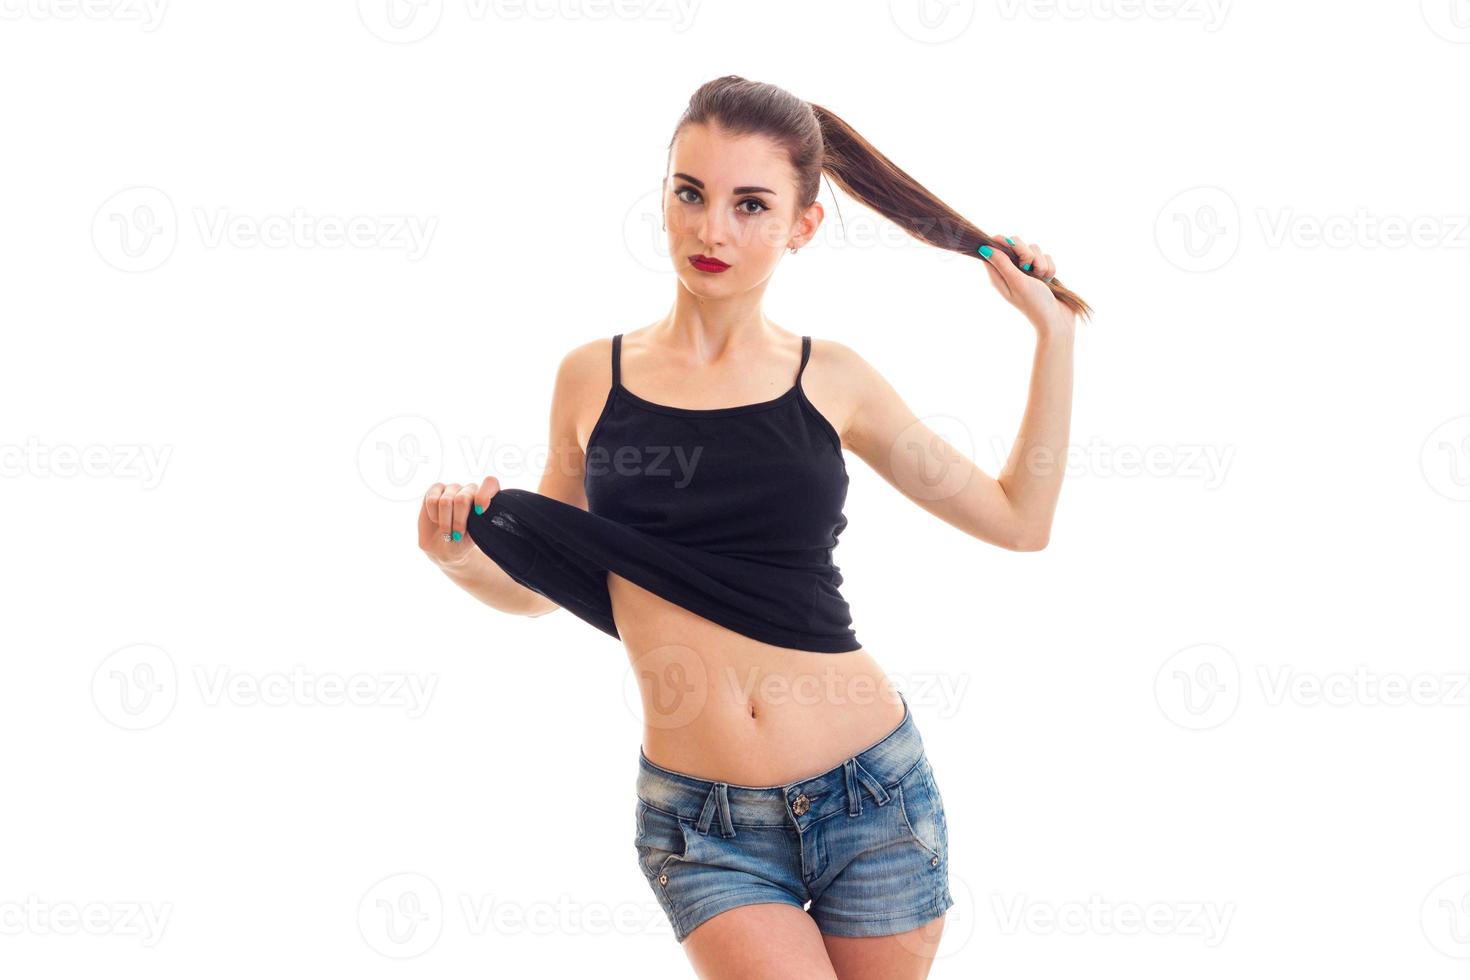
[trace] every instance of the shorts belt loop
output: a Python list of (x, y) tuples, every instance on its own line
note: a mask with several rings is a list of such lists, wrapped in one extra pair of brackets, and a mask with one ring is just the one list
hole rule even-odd
[(727, 783), (716, 782), (712, 786), (696, 824), (697, 828), (702, 835), (708, 832), (715, 812), (719, 811), (722, 836), (727, 837), (735, 836), (728, 800)]
[(873, 795), (879, 806), (883, 806), (891, 799), (891, 795), (884, 788), (879, 780), (875, 777), (858, 762), (856, 756), (851, 759), (854, 774)]
[(854, 757), (843, 761), (844, 778), (848, 804), (848, 812), (850, 816), (859, 816), (861, 812), (861, 800), (855, 773), (856, 762)]

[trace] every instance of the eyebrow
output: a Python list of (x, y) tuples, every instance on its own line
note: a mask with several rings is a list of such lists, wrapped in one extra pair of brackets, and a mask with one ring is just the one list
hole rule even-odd
[[(776, 192), (767, 188), (758, 186), (739, 186), (732, 189), (732, 194), (761, 193), (776, 194)], [(681, 178), (689, 182), (703, 191), (705, 185), (702, 181), (690, 175), (681, 172), (677, 172), (671, 175), (676, 178)]]

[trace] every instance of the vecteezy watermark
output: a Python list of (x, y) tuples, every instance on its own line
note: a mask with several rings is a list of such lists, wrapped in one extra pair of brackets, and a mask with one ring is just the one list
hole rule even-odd
[[(1085, 446), (1070, 444), (1066, 447), (1062, 464), (1068, 477), (1135, 478), (1139, 477), (1198, 480), (1206, 490), (1218, 489), (1223, 483), (1237, 447), (1230, 445), (1181, 443), (1144, 445), (1104, 443), (1094, 435)], [(1021, 464), (1029, 473), (1043, 475), (1054, 472), (1057, 465), (1055, 453), (1044, 446), (1024, 454)], [(993, 460), (997, 466), (1003, 466), (1013, 448), (998, 437), (992, 440)]]
[(1084, 901), (1053, 902), (1032, 900), (1023, 894), (1009, 898), (992, 895), (992, 908), (1000, 933), (1009, 936), (1022, 932), (1042, 936), (1064, 935), (1069, 936), (1177, 936), (1201, 940), (1207, 948), (1216, 948), (1224, 941), (1237, 908), (1234, 902), (1182, 901), (1155, 901), (1151, 902), (1109, 901), (1095, 894)]
[(1428, 942), (1440, 953), (1455, 959), (1470, 959), (1470, 872), (1448, 877), (1429, 891), (1421, 905), (1421, 926)]
[(92, 936), (116, 936), (139, 940), (142, 947), (153, 948), (160, 942), (173, 911), (173, 904), (124, 901), (46, 901), (34, 893), (19, 901), (0, 900), (0, 936), (26, 936), (51, 937), (84, 934)]
[[(340, 249), (402, 251), (409, 261), (418, 261), (426, 255), (438, 224), (438, 217), (406, 214), (316, 214), (298, 206), (285, 213), (250, 214), (223, 207), (195, 207), (190, 211), (198, 244), (201, 248), (328, 250)], [(100, 205), (92, 220), (92, 240), (99, 255), (111, 266), (125, 272), (145, 272), (161, 266), (173, 253), (181, 234), (177, 212), (171, 198), (157, 187), (134, 186), (115, 193)]]
[(359, 932), (369, 947), (384, 956), (394, 959), (407, 959), (421, 955), (433, 947), (442, 934), (444, 926), (444, 903), (438, 886), (424, 874), (407, 872), (387, 876), (369, 887), (360, 900), (357, 912)]
[(1273, 210), (1258, 207), (1257, 214), (1264, 242), (1269, 248), (1279, 248), (1289, 245), (1298, 248), (1401, 248), (1407, 246), (1424, 249), (1441, 248), (1470, 248), (1470, 215), (1379, 215), (1360, 207), (1351, 214), (1323, 215), (1301, 214), (1289, 206)]
[[(592, 446), (584, 456), (580, 450), (555, 450), (542, 443), (522, 447), (486, 437), (460, 436), (452, 442), (458, 454), (453, 472), (466, 475), (465, 482), (477, 482), (489, 474), (502, 481), (528, 475), (540, 477), (550, 469), (581, 479), (589, 475), (644, 476), (674, 490), (686, 489), (693, 480), (705, 447), (699, 444), (663, 445)], [(401, 502), (417, 499), (450, 468), (446, 461), (446, 440), (434, 422), (420, 415), (406, 414), (388, 418), (374, 425), (363, 437), (357, 447), (357, 467), (364, 485), (383, 499)]]
[(1379, 673), (1359, 664), (1350, 671), (1321, 672), (1301, 671), (1289, 664), (1276, 666), (1257, 664), (1257, 677), (1266, 705), (1277, 708), (1288, 703), (1301, 707), (1395, 707), (1402, 706), (1470, 708), (1470, 673), (1420, 673), (1411, 675), (1397, 672)]
[(109, 444), (95, 443), (83, 445), (43, 443), (34, 436), (28, 436), (23, 444), (0, 443), (0, 478), (30, 477), (34, 478), (73, 477), (138, 479), (143, 489), (155, 489), (159, 484), (174, 446), (124, 443)]
[(401, 708), (409, 719), (421, 718), (427, 710), (438, 682), (438, 675), (402, 673), (359, 673), (348, 675), (308, 672), (301, 664), (282, 672), (250, 673), (236, 671), (226, 665), (195, 665), (193, 673), (204, 704), (210, 707), (225, 705), (237, 707), (378, 707)]
[(1448, 499), (1461, 502), (1470, 501), (1470, 415), (1462, 415), (1444, 421), (1434, 428), (1425, 439), (1420, 454), (1421, 471), (1426, 481), (1433, 490)]
[[(368, 888), (357, 905), (358, 931), (371, 949), (390, 959), (410, 959), (430, 951), (449, 927), (462, 928), (467, 936), (666, 935), (672, 930), (659, 904), (648, 900), (616, 902), (580, 900), (565, 892), (549, 899), (498, 898), (492, 894), (460, 893), (447, 905), (436, 882), (424, 874), (405, 872), (385, 877)], [(454, 912), (461, 918), (456, 925)]]
[(906, 36), (921, 43), (936, 44), (950, 41), (964, 33), (973, 21), (975, 10), (975, 0), (889, 0), (889, 12), (894, 25)]
[(801, 670), (791, 673), (769, 673), (753, 668), (742, 673), (727, 666), (721, 674), (729, 699), (759, 702), (764, 705), (788, 704), (813, 705), (865, 705), (883, 701), (899, 704), (899, 691), (910, 705), (931, 709), (941, 717), (953, 717), (958, 712), (972, 680), (969, 673), (913, 672), (902, 675), (889, 674), (879, 678), (864, 674), (848, 674), (829, 667), (810, 671)]
[(624, 671), (623, 696), (625, 708), (648, 727), (669, 730), (685, 727), (697, 719), (708, 702), (711, 682), (703, 658), (693, 648), (680, 644), (665, 644), (639, 654)]
[(1239, 667), (1232, 653), (1221, 646), (1206, 643), (1184, 648), (1173, 653), (1161, 666), (1155, 676), (1155, 700), (1165, 717), (1184, 728), (1192, 730), (1205, 730), (1219, 726), (1232, 717), (1240, 702), (1241, 684)]
[(1241, 240), (1241, 225), (1239, 209), (1233, 197), (1222, 188), (1214, 186), (1198, 186), (1180, 192), (1164, 204), (1156, 218), (1155, 227), (1156, 244), (1164, 258), (1177, 267), (1187, 272), (1207, 272), (1223, 267), (1234, 255)]
[(0, 0), (0, 20), (11, 21), (29, 20), (38, 21), (74, 21), (78, 19), (138, 24), (143, 32), (152, 32), (161, 25), (168, 0)]
[(611, 472), (621, 476), (643, 476), (657, 479), (660, 486), (669, 489), (685, 489), (692, 480), (695, 469), (705, 447), (701, 445), (687, 446), (640, 446), (626, 445), (610, 449), (600, 446), (591, 447), (586, 454), (586, 475), (591, 476), (605, 475)]
[(1230, 0), (996, 0), (1001, 17), (1013, 21), (1020, 16), (1040, 20), (1062, 19), (1066, 20), (1123, 21), (1150, 20), (1201, 23), (1207, 33), (1214, 33), (1223, 25), (1230, 6)]
[[(1291, 207), (1255, 208), (1261, 243), (1270, 250), (1283, 248), (1460, 249), (1470, 248), (1470, 214), (1405, 215), (1376, 213), (1360, 206), (1348, 214), (1304, 214)], [(1165, 260), (1187, 272), (1207, 272), (1219, 269), (1233, 259), (1240, 246), (1244, 228), (1236, 200), (1223, 188), (1201, 185), (1178, 193), (1161, 208), (1155, 224), (1156, 243)]]
[(1421, 13), (1427, 25), (1438, 36), (1453, 43), (1470, 43), (1470, 5), (1464, 0), (1420, 0)]
[[(505, 22), (530, 21), (603, 21), (611, 19), (626, 21), (668, 22), (675, 33), (682, 33), (692, 26), (700, 0), (461, 0), (448, 4), (453, 16), (477, 23), (489, 19)], [(392, 44), (408, 44), (423, 40), (437, 29), (445, 12), (446, 0), (357, 0), (358, 15), (363, 25), (375, 37)]]
[[(1303, 670), (1291, 664), (1257, 664), (1254, 671), (1260, 702), (1266, 708), (1297, 707), (1379, 708), (1398, 707), (1470, 709), (1470, 671), (1432, 672), (1377, 671), (1360, 664), (1344, 670)], [(1200, 730), (1217, 727), (1232, 718), (1244, 694), (1243, 676), (1235, 657), (1227, 649), (1211, 644), (1199, 644), (1174, 653), (1161, 666), (1155, 678), (1155, 697), (1164, 716), (1185, 729)]]
[(359, 473), (365, 485), (380, 496), (392, 501), (407, 501), (423, 496), (429, 485), (438, 480), (444, 469), (443, 439), (434, 423), (424, 417), (415, 415), (400, 415), (382, 421), (367, 432), (359, 443), (357, 457)]
[[(309, 672), (299, 664), (284, 672), (243, 672), (222, 664), (210, 665), (194, 664), (191, 672), (201, 704), (206, 707), (268, 707), (272, 708), (355, 707), (402, 709), (409, 719), (420, 719), (427, 711), (438, 683), (438, 675), (387, 672), (346, 674)], [(152, 644), (133, 644), (110, 653), (95, 669), (91, 683), (93, 703), (103, 719), (129, 731), (155, 727), (170, 716), (179, 698), (180, 682), (174, 661), (166, 651)]]
[(173, 711), (178, 695), (178, 677), (174, 662), (167, 652), (151, 644), (134, 644), (114, 651), (101, 662), (94, 672), (91, 684), (93, 702), (102, 717), (118, 727), (130, 730), (141, 730), (153, 727), (165, 720)]
[(671, 927), (660, 906), (654, 901), (605, 902), (580, 900), (563, 892), (553, 899), (498, 899), (491, 895), (459, 895), (459, 904), (467, 932), (475, 937), (489, 934), (550, 936), (591, 935), (596, 936), (659, 935), (671, 933)]
[(974, 442), (972, 434), (963, 420), (950, 415), (932, 414), (915, 420), (898, 433), (891, 443), (888, 454), (890, 472), (896, 475), (898, 486), (905, 494), (918, 499), (934, 501), (953, 497), (965, 488), (975, 474), (975, 469), (970, 463), (974, 455)]

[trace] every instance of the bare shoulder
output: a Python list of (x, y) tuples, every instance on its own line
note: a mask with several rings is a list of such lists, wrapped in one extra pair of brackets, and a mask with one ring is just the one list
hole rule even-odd
[(882, 378), (869, 362), (850, 346), (839, 341), (812, 336), (809, 362), (803, 376), (803, 386), (809, 400), (830, 422), (846, 448), (855, 448), (852, 439), (863, 405), (869, 403), (882, 384)]
[(912, 414), (898, 393), (878, 369), (852, 347), (840, 341), (813, 338), (808, 382), (809, 396), (815, 402), (820, 396), (831, 409), (824, 412), (840, 434), (844, 446), (862, 454), (873, 439), (874, 428), (881, 423), (891, 425), (897, 420), (912, 420)]

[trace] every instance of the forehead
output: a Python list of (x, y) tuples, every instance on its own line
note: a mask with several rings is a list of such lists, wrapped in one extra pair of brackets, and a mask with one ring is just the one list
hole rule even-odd
[(733, 134), (726, 130), (703, 124), (686, 126), (677, 136), (672, 149), (669, 173), (682, 172), (704, 181), (706, 188), (727, 188), (737, 185), (757, 184), (777, 189), (777, 184), (788, 185), (793, 181), (789, 160), (784, 150), (768, 137), (758, 134)]

